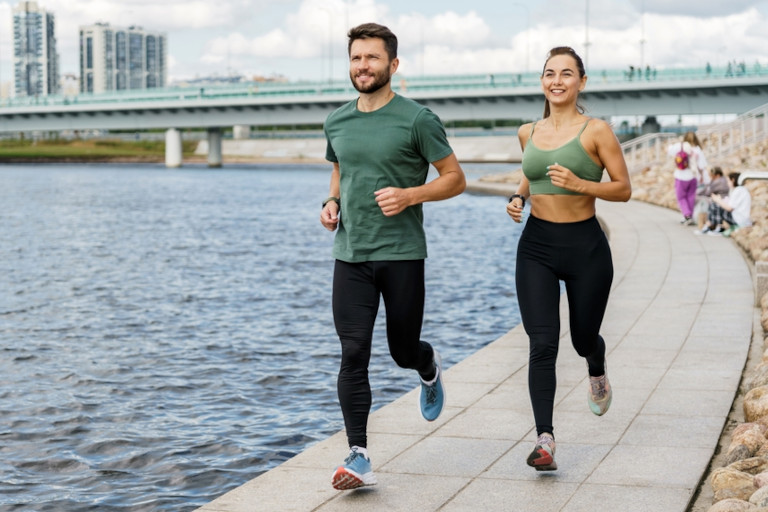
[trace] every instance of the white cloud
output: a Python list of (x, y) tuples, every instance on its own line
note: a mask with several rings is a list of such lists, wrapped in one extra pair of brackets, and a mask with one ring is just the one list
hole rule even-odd
[[(78, 51), (77, 27), (99, 21), (124, 26), (133, 24), (168, 33), (172, 78), (239, 72), (247, 76), (283, 74), (293, 79), (346, 78), (346, 32), (350, 26), (372, 21), (388, 25), (399, 37), (402, 74), (501, 73), (540, 69), (547, 51), (555, 45), (571, 45), (586, 59), (590, 72), (648, 64), (659, 67), (717, 65), (733, 58), (751, 63), (765, 57), (768, 5), (766, 1), (734, 0), (725, 3), (711, 1), (691, 0), (588, 0), (588, 4), (566, 0), (540, 0), (492, 6), (482, 2), (468, 5), (458, 0), (426, 0), (409, 4), (400, 0), (167, 0), (161, 3), (154, 0), (38, 0), (41, 6), (56, 14), (58, 48), (62, 58), (62, 72), (77, 71)], [(0, 30), (0, 55), (2, 80), (9, 79), (12, 47), (10, 30)], [(0, 27), (11, 27), (11, 7), (19, 0), (0, 0)], [(589, 53), (585, 52), (586, 8), (589, 4)]]
[[(338, 66), (345, 63), (347, 43), (346, 34), (349, 27), (365, 22), (373, 21), (389, 26), (398, 36), (400, 53), (406, 69), (415, 69), (413, 63), (407, 64), (408, 55), (420, 55), (425, 46), (422, 42), (428, 40), (430, 46), (445, 46), (454, 51), (459, 48), (462, 54), (469, 56), (467, 48), (475, 48), (484, 53), (493, 53), (483, 48), (491, 39), (491, 29), (475, 11), (462, 15), (450, 11), (431, 17), (415, 14), (402, 15), (391, 19), (387, 7), (370, 0), (358, 0), (353, 3), (340, 0), (304, 0), (296, 13), (287, 16), (284, 24), (260, 35), (248, 37), (239, 32), (212, 39), (206, 45), (200, 62), (211, 64), (234, 58), (242, 63), (250, 59), (327, 59), (332, 57)], [(468, 56), (467, 61), (476, 69), (478, 61)], [(436, 54), (440, 55), (440, 50), (432, 50)], [(440, 67), (430, 65), (430, 69)]]
[[(613, 69), (632, 64), (640, 64), (642, 48), (645, 64), (657, 67), (686, 67), (690, 68), (703, 67), (708, 61), (713, 65), (724, 65), (730, 59), (753, 61), (758, 58), (765, 59), (764, 49), (768, 42), (764, 28), (768, 20), (755, 9), (750, 9), (744, 12), (723, 17), (698, 18), (693, 16), (681, 16), (645, 15), (644, 27), (638, 22), (622, 31), (596, 31), (591, 39), (592, 58), (596, 67)], [(644, 48), (641, 47), (641, 40), (645, 40)], [(732, 34), (740, 34), (735, 39)]]
[(152, 0), (68, 0), (39, 0), (39, 5), (45, 9), (55, 13), (58, 25), (67, 27), (67, 31), (75, 31), (78, 26), (91, 24), (101, 21), (120, 26), (139, 25), (149, 30), (166, 31), (178, 29), (197, 29), (225, 27), (235, 22), (240, 17), (245, 15), (259, 3), (247, 0), (212, 2), (204, 0), (166, 0), (159, 2)]
[(476, 48), (488, 43), (491, 38), (491, 30), (485, 21), (475, 11), (471, 11), (463, 16), (451, 11), (429, 18), (416, 14), (404, 15), (399, 17), (391, 28), (397, 35), (401, 47), (421, 47), (422, 41), (427, 40), (430, 44), (443, 45), (454, 48)]
[[(518, 32), (511, 40), (509, 48), (488, 47), (468, 50), (455, 46), (427, 47), (426, 57), (412, 56), (417, 64), (423, 59), (424, 73), (452, 73), (454, 69), (469, 72), (518, 72), (527, 69), (537, 71), (541, 68), (547, 51), (554, 46), (566, 45), (574, 47), (587, 62), (588, 72), (595, 75), (604, 69), (612, 70), (649, 65), (658, 68), (683, 67), (693, 68), (702, 67), (708, 62), (715, 66), (724, 66), (730, 60), (745, 61), (749, 66), (758, 60), (766, 63), (765, 49), (768, 44), (768, 37), (764, 28), (768, 22), (765, 15), (755, 8), (723, 16), (701, 17), (697, 15), (675, 16), (652, 14), (632, 18), (631, 23), (619, 24), (603, 23), (599, 26), (589, 26), (589, 45), (588, 52), (585, 45), (587, 34), (583, 20), (574, 20), (570, 23), (550, 24), (537, 23), (527, 31)], [(604, 16), (604, 21), (612, 15), (618, 19), (624, 17), (624, 11)]]
[(282, 26), (274, 28), (264, 34), (248, 37), (239, 32), (231, 33), (225, 36), (212, 39), (205, 46), (205, 50), (201, 60), (205, 62), (221, 62), (226, 55), (235, 56), (298, 59), (324, 56), (329, 50), (338, 51), (340, 55), (346, 52), (346, 42), (347, 18), (354, 24), (357, 20), (380, 19), (386, 14), (386, 8), (376, 5), (371, 0), (359, 0), (350, 6), (342, 0), (305, 0), (301, 4), (297, 12), (287, 16)]
[[(75, 72), (78, 66), (79, 44), (79, 27), (105, 21), (114, 26), (141, 26), (149, 31), (167, 32), (172, 46), (174, 37), (173, 32), (198, 30), (201, 38), (209, 30), (226, 28), (250, 16), (255, 16), (271, 3), (266, 0), (226, 0), (215, 2), (204, 0), (165, 0), (161, 3), (154, 0), (37, 0), (39, 6), (55, 15), (57, 46), (62, 62), (61, 72)], [(2, 29), (0, 33), (0, 59), (11, 62), (12, 44), (10, 31)], [(12, 26), (12, 9), (18, 0), (0, 2), (0, 27)], [(7, 77), (9, 72), (3, 72), (3, 77)]]
[(741, 13), (762, 3), (762, 2), (754, 0), (703, 1), (701, 0), (677, 0), (673, 1), (665, 0), (630, 0), (637, 11), (644, 11), (650, 13), (666, 15), (682, 15), (687, 17), (708, 18), (716, 16), (726, 16)]

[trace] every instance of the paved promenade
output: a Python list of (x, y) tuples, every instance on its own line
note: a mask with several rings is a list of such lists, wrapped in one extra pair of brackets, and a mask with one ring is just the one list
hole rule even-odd
[(524, 463), (536, 439), (527, 388), (527, 339), (521, 325), (445, 372), (448, 406), (436, 423), (423, 422), (418, 411), (416, 389), (374, 413), (369, 422), (369, 446), (379, 485), (354, 491), (336, 492), (329, 483), (333, 468), (348, 454), (345, 438), (341, 432), (197, 510), (204, 512), (287, 511), (384, 511), (655, 512), (685, 512), (714, 453), (738, 387), (748, 353), (756, 312), (750, 267), (731, 239), (698, 235), (679, 225), (676, 212), (635, 201), (628, 203), (598, 202), (598, 213), (610, 236), (615, 268), (614, 286), (602, 332), (608, 346), (608, 372), (614, 391), (613, 405), (604, 417), (596, 417), (587, 409), (587, 367), (570, 346), (565, 295), (561, 302), (563, 325), (554, 420), (559, 471), (539, 474)]

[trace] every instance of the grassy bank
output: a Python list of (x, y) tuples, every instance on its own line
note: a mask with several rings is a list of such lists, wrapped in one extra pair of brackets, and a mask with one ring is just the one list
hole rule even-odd
[[(0, 162), (69, 162), (135, 161), (146, 162), (163, 162), (165, 158), (165, 141), (145, 141), (99, 140), (72, 140), (54, 139), (52, 140), (14, 140), (0, 141)], [(183, 158), (191, 157), (197, 145), (197, 141), (182, 141)]]

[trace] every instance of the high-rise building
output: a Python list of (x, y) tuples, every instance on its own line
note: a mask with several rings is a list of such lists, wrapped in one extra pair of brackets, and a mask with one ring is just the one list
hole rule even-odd
[(134, 26), (127, 28), (112, 27), (107, 23), (98, 23), (94, 25), (80, 27), (79, 35), (80, 41), (80, 92), (101, 92), (117, 90), (156, 88), (165, 86), (167, 81), (167, 37), (165, 33), (149, 32), (140, 27)]
[(14, 53), (14, 89), (16, 97), (29, 96), (42, 96), (59, 93), (59, 59), (56, 50), (56, 45), (54, 15), (38, 7), (37, 1), (22, 1), (13, 9)]

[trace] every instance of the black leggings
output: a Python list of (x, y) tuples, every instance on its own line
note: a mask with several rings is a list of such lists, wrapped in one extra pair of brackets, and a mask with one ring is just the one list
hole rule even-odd
[(574, 223), (553, 223), (530, 216), (519, 241), (516, 268), (516, 286), (523, 324), (530, 341), (529, 364), (529, 390), (538, 435), (544, 432), (553, 433), (552, 419), (556, 386), (556, 361), (559, 345), (560, 319), (559, 315), (560, 281), (564, 281), (569, 305), (571, 341), (578, 354), (586, 359), (590, 376), (599, 376), (605, 373), (605, 343), (599, 332), (604, 315), (613, 277), (613, 267), (609, 244), (596, 218)]
[(426, 380), (434, 379), (433, 349), (429, 344), (420, 340), (423, 316), (425, 292), (424, 283), (424, 260), (386, 261), (351, 263), (336, 260), (333, 281), (333, 311), (335, 327), (342, 346), (341, 362), (337, 383), (339, 399), (345, 423), (349, 446), (367, 447), (367, 422), (372, 402), (368, 371), (371, 353), (372, 335), (381, 295), (386, 309), (386, 326), (389, 351), (395, 362), (402, 368), (415, 369)]

